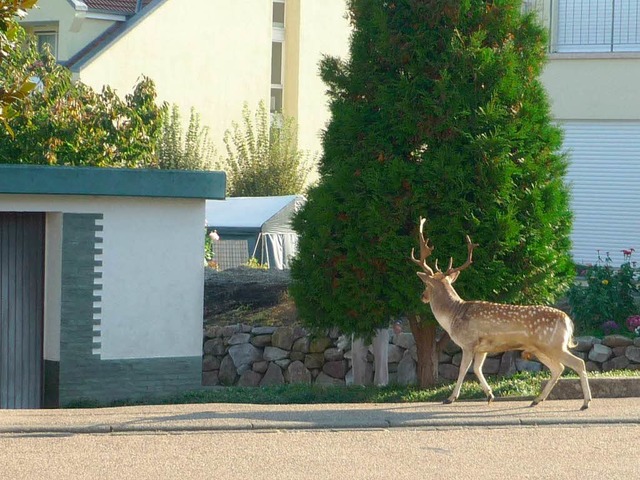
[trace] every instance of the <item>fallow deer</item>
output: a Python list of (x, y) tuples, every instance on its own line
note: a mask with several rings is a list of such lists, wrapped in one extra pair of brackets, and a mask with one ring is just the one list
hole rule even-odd
[(429, 304), (436, 319), (463, 352), (457, 382), (452, 393), (443, 403), (450, 404), (458, 398), (463, 381), (472, 362), (474, 371), (490, 403), (495, 398), (481, 370), (488, 353), (497, 353), (512, 350), (522, 350), (525, 356), (535, 355), (551, 371), (551, 378), (543, 390), (532, 402), (532, 407), (545, 400), (564, 370), (565, 365), (577, 372), (580, 378), (584, 399), (581, 409), (587, 409), (591, 400), (591, 395), (584, 361), (570, 353), (569, 348), (573, 348), (573, 324), (568, 315), (557, 309), (545, 306), (528, 306), (501, 304), (481, 301), (463, 301), (452, 286), (460, 272), (471, 265), (473, 250), (476, 246), (467, 235), (466, 242), (468, 251), (467, 260), (459, 267), (453, 268), (453, 258), (449, 263), (448, 269), (444, 272), (439, 269), (436, 261), (433, 269), (427, 265), (426, 260), (434, 249), (424, 237), (423, 231), (425, 219), (421, 217), (419, 234), (420, 246), (420, 260), (416, 259), (412, 248), (411, 259), (423, 270), (416, 273), (426, 286), (421, 300)]

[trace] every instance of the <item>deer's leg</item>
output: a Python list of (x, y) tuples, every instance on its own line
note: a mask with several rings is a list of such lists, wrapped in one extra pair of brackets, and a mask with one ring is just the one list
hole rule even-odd
[(480, 383), (487, 397), (488, 403), (490, 403), (494, 400), (494, 396), (491, 389), (482, 372), (482, 367), (487, 355), (487, 352), (479, 353), (481, 352), (475, 354), (473, 362), (473, 368), (474, 372)]
[(551, 379), (547, 383), (543, 390), (533, 401), (530, 406), (532, 407), (537, 405), (541, 402), (544, 401), (557, 382), (564, 370), (564, 365), (558, 361), (540, 352), (536, 352), (536, 356), (544, 365), (548, 367), (551, 373)]
[(451, 404), (458, 398), (463, 381), (473, 359), (472, 352), (463, 349), (461, 363), (459, 369), (459, 374), (457, 382), (452, 393), (443, 403), (447, 404)]
[(587, 375), (585, 364), (583, 360), (567, 351), (562, 351), (562, 362), (577, 373), (579, 375), (584, 398), (584, 402), (580, 410), (584, 410), (588, 408), (592, 398)]

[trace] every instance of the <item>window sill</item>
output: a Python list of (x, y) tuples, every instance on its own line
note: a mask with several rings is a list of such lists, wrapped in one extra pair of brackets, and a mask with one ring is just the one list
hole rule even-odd
[(549, 60), (587, 60), (598, 59), (602, 60), (623, 59), (640, 59), (640, 51), (635, 52), (583, 52), (549, 53), (548, 56)]

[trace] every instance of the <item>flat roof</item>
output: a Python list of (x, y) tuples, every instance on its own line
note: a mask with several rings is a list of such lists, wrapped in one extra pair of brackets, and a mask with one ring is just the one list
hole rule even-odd
[(225, 199), (226, 174), (222, 172), (179, 170), (99, 168), (95, 167), (75, 167), (28, 165), (0, 165), (0, 194), (33, 194), (115, 196), (183, 198)]

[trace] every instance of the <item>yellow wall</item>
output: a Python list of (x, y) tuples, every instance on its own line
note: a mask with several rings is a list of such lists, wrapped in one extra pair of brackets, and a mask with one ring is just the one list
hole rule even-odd
[(71, 32), (76, 12), (70, 2), (66, 0), (39, 0), (36, 8), (30, 10), (22, 23), (29, 32), (31, 26), (46, 23), (58, 23), (58, 61), (65, 62), (115, 23), (113, 21), (97, 20), (86, 18), (82, 21), (80, 29), (76, 32)]
[(574, 59), (552, 54), (544, 72), (542, 80), (551, 99), (553, 115), (559, 120), (576, 119), (618, 119), (623, 120), (640, 119), (640, 56), (633, 58), (614, 58), (602, 56), (598, 58), (589, 58), (583, 54), (581, 58), (576, 55)]
[[(325, 92), (327, 87), (319, 77), (319, 63), (323, 54), (344, 58), (348, 58), (350, 28), (345, 16), (347, 3), (343, 0), (287, 0), (287, 14), (298, 11), (299, 29), (295, 30), (295, 25), (290, 25), (288, 16), (286, 27), (287, 70), (291, 69), (297, 77), (297, 83), (294, 87), (294, 91), (289, 91), (292, 86), (289, 77), (285, 76), (285, 112), (296, 117), (299, 123), (299, 145), (301, 149), (316, 152), (321, 152), (320, 135), (330, 117)], [(299, 58), (289, 58), (290, 35), (299, 39)]]
[[(586, 53), (564, 54), (550, 53), (542, 79), (550, 98), (554, 117), (560, 120), (573, 120), (577, 119), (594, 120), (640, 120), (640, 89), (636, 87), (640, 82), (640, 53)], [(554, 52), (555, 36), (554, 27), (558, 24), (557, 13), (557, 3), (550, 0), (537, 0), (533, 2), (539, 7), (540, 17), (550, 36), (551, 52)]]
[(96, 89), (108, 83), (122, 95), (128, 93), (142, 74), (155, 80), (160, 100), (178, 104), (181, 108), (185, 125), (192, 105), (201, 115), (203, 124), (211, 127), (211, 135), (218, 148), (219, 153), (223, 153), (222, 135), (233, 121), (240, 121), (243, 102), (247, 102), (253, 111), (262, 99), (268, 104), (270, 90), (271, 22), (271, 3), (261, 0), (223, 1), (201, 0), (170, 0), (159, 4), (157, 8), (151, 9), (130, 29), (93, 60), (80, 67), (79, 78)]

